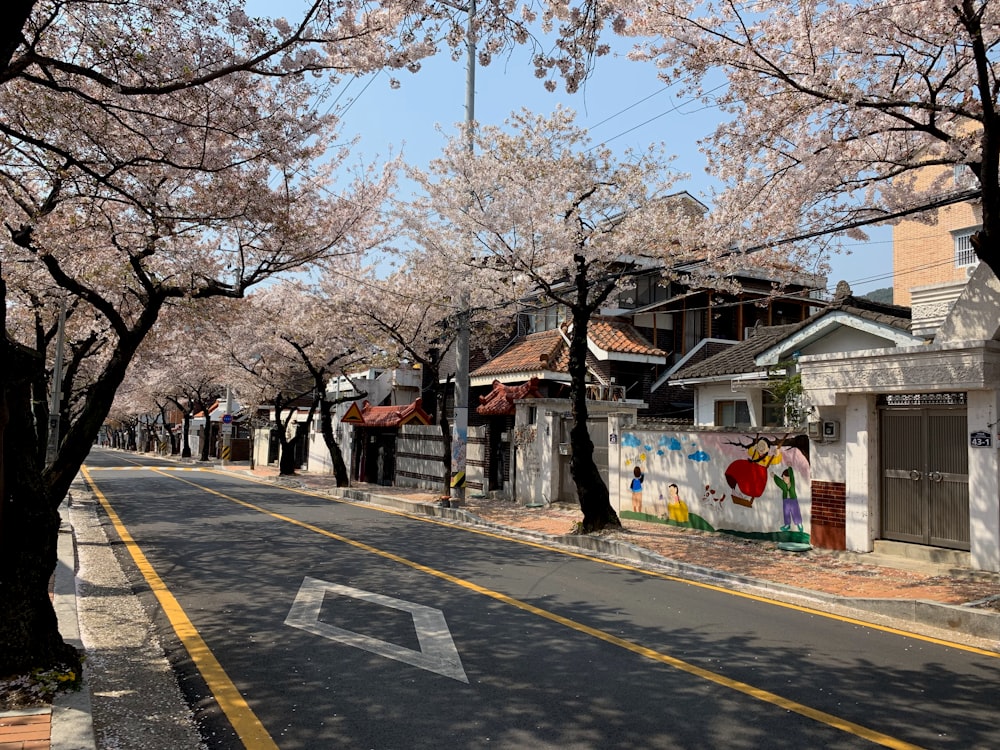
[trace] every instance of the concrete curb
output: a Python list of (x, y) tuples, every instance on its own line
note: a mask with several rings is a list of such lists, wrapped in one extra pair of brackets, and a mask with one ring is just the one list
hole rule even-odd
[[(551, 545), (644, 565), (663, 572), (733, 589), (762, 592), (779, 600), (802, 602), (814, 609), (857, 613), (859, 619), (893, 618), (920, 626), (996, 641), (1000, 650), (1000, 614), (958, 606), (918, 600), (854, 599), (766, 581), (669, 559), (636, 545), (592, 536), (554, 535), (514, 528), (491, 522), (460, 508), (446, 508), (433, 503), (421, 503), (351, 488), (331, 489), (325, 493), (342, 499), (485, 528)], [(80, 691), (57, 693), (52, 706), (51, 750), (96, 750), (89, 679), (86, 668)], [(77, 603), (77, 560), (74, 530), (65, 519), (60, 527), (53, 603), (64, 639), (76, 648), (83, 649)], [(69, 518), (68, 503), (61, 508), (63, 519)]]
[[(93, 727), (92, 706), (89, 682), (85, 666), (79, 690), (58, 692), (53, 698), (51, 726), (51, 750), (93, 750), (96, 746)], [(76, 583), (76, 550), (73, 528), (66, 520), (68, 516), (68, 504), (65, 500), (60, 510), (63, 519), (59, 532), (57, 552), (58, 559), (55, 575), (53, 605), (57, 616), (60, 632), (66, 642), (82, 652), (83, 648), (78, 617)]]
[(417, 503), (349, 488), (342, 488), (333, 493), (341, 498), (493, 529), (537, 539), (546, 543), (646, 565), (671, 574), (688, 577), (737, 590), (753, 590), (765, 592), (779, 599), (806, 602), (815, 609), (834, 611), (850, 610), (856, 613), (872, 615), (876, 618), (890, 618), (920, 626), (1000, 642), (1000, 614), (968, 607), (923, 600), (883, 599), (861, 599), (829, 594), (712, 569), (667, 558), (635, 545), (605, 538), (580, 535), (551, 535), (508, 527), (488, 521), (461, 509), (447, 508), (431, 503)]

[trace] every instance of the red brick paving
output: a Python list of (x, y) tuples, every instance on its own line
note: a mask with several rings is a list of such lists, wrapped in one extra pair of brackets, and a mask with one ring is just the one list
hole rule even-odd
[[(622, 531), (606, 532), (605, 537), (647, 549), (672, 560), (796, 587), (849, 597), (929, 600), (952, 604), (975, 602), (1000, 594), (1000, 575), (963, 571), (942, 575), (875, 565), (841, 553), (815, 549), (805, 553), (790, 553), (778, 549), (776, 544), (750, 541), (720, 534), (626, 519)], [(513, 502), (470, 496), (461, 507), (485, 520), (516, 529), (551, 535), (570, 534), (580, 515), (577, 511), (556, 506), (529, 508)], [(50, 750), (51, 711), (26, 715), (0, 714), (0, 750)], [(436, 493), (401, 488), (354, 485), (359, 489), (417, 503), (432, 503), (439, 499)], [(317, 491), (329, 491), (335, 486), (331, 477), (301, 474), (284, 480)], [(275, 476), (273, 468), (253, 472), (258, 476)]]
[[(950, 571), (946, 574), (896, 568), (864, 561), (864, 557), (831, 550), (813, 549), (804, 553), (787, 552), (779, 549), (776, 543), (745, 540), (729, 535), (640, 521), (624, 519), (622, 531), (607, 532), (602, 536), (647, 549), (671, 560), (790, 586), (846, 597), (927, 600), (950, 604), (977, 602), (1000, 594), (1000, 574), (967, 570)], [(558, 506), (531, 508), (513, 502), (469, 495), (461, 507), (483, 519), (512, 528), (552, 535), (572, 534), (574, 524), (581, 518), (579, 511)], [(354, 484), (355, 488), (414, 502), (432, 503), (439, 499), (437, 494), (421, 490)], [(285, 480), (314, 490), (327, 491), (333, 487), (332, 477), (302, 474)], [(258, 475), (274, 474), (273, 470), (263, 470)]]
[[(978, 601), (1000, 593), (1000, 575), (969, 573), (936, 575), (860, 562), (844, 553), (814, 549), (804, 553), (787, 552), (779, 549), (776, 543), (750, 541), (728, 535), (625, 519), (622, 531), (608, 532), (606, 537), (647, 549), (672, 560), (791, 586), (837, 595), (864, 598), (919, 599), (955, 604)], [(580, 516), (579, 512), (549, 508), (533, 509), (484, 500), (470, 499), (466, 507), (477, 515), (510, 526), (548, 534), (567, 534)]]
[(43, 713), (19, 714), (0, 714), (0, 750), (49, 750), (50, 746), (51, 726), (51, 711), (45, 709)]

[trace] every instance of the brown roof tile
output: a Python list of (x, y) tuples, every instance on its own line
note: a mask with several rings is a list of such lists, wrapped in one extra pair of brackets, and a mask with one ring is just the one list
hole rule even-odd
[[(472, 375), (478, 377), (549, 371), (567, 374), (569, 355), (568, 348), (563, 333), (555, 329), (523, 336), (491, 360), (475, 370)], [(588, 326), (588, 337), (593, 344), (607, 352), (621, 354), (637, 354), (649, 356), (666, 357), (666, 352), (655, 347), (626, 320), (614, 318), (594, 318)]]
[(418, 398), (412, 403), (407, 405), (373, 406), (366, 400), (363, 404), (361, 411), (365, 427), (396, 427), (407, 424), (430, 424), (431, 420), (428, 414), (422, 409), (422, 400)]
[(655, 347), (629, 323), (623, 319), (601, 318), (593, 319), (588, 327), (588, 337), (597, 347), (605, 351), (615, 353), (638, 354), (652, 356), (667, 356), (666, 352)]
[(543, 371), (568, 372), (568, 349), (560, 330), (551, 330), (528, 335), (514, 342), (511, 346), (470, 374), (476, 376), (513, 374)]
[(493, 381), (493, 390), (488, 394), (480, 397), (480, 404), (476, 410), (477, 414), (490, 416), (515, 415), (515, 400), (527, 398), (541, 398), (538, 377), (532, 377), (528, 382), (520, 385), (508, 386), (497, 380)]

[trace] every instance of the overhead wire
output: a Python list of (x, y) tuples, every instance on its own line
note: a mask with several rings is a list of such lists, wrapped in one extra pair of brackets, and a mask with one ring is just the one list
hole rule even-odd
[[(683, 106), (726, 87), (728, 83), (724, 82), (701, 94), (674, 104), (669, 108), (658, 114), (603, 140), (590, 149), (597, 148), (643, 127), (669, 114), (678, 113), (682, 115), (691, 114), (681, 111)], [(832, 228), (825, 228), (795, 237), (780, 239), (766, 245), (738, 251), (744, 253), (841, 232), (847, 229), (877, 223), (884, 223), (885, 217), (877, 220), (867, 220)], [(670, 90), (670, 86), (665, 86), (640, 98), (594, 124), (590, 128), (597, 128), (625, 114), (641, 104)], [(370, 77), (361, 91), (344, 110), (345, 115), (366, 92), (374, 81), (384, 70), (380, 69)], [(325, 113), (329, 113), (346, 93), (348, 88), (359, 78), (355, 73), (344, 89), (327, 108)], [(894, 278), (896, 273), (858, 279), (852, 283), (868, 283), (883, 279)], [(933, 204), (913, 209), (907, 213), (938, 207)], [(331, 195), (336, 195), (324, 185), (317, 185), (320, 189)], [(292, 173), (297, 175), (304, 168), (304, 164)], [(327, 91), (332, 85), (332, 81), (327, 83)], [(357, 283), (361, 283), (358, 279), (353, 279)]]

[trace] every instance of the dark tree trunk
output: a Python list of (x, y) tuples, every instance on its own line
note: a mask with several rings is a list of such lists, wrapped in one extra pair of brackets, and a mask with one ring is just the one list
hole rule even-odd
[(580, 506), (583, 516), (581, 531), (587, 533), (610, 527), (620, 527), (621, 523), (610, 502), (609, 492), (594, 459), (594, 446), (587, 428), (588, 409), (586, 399), (586, 386), (587, 318), (580, 320), (574, 310), (574, 323), (571, 335), (569, 367), (571, 379), (570, 395), (573, 424), (570, 434), (572, 455), (570, 461), (571, 474), (577, 489)]
[(6, 20), (0, 33), (0, 70), (7, 72), (9, 68), (15, 53), (20, 45), (24, 43), (23, 31), (32, 10), (36, 4), (37, 0), (10, 0), (5, 6), (5, 12)]
[(157, 404), (159, 412), (160, 422), (160, 429), (156, 440), (157, 450), (163, 453), (163, 455), (173, 455), (172, 438), (167, 420), (167, 406), (164, 404)]
[(322, 397), (320, 401), (320, 424), (324, 442), (330, 454), (337, 487), (349, 487), (349, 476), (342, 452), (334, 437), (332, 421), (332, 402)]
[(283, 437), (279, 437), (280, 452), (279, 457), (279, 475), (288, 476), (294, 475), (297, 468), (295, 458), (295, 445), (299, 437), (297, 436), (290, 441)]
[(443, 477), (444, 488), (443, 495), (449, 495), (451, 486), (452, 466), (452, 433), (449, 421), (443, 409), (441, 409), (440, 426), (442, 437), (443, 454), (442, 455)]
[(202, 428), (202, 438), (200, 442), (200, 460), (206, 463), (209, 459), (209, 455), (211, 436), (211, 423), (206, 410), (205, 424)]
[(288, 427), (291, 420), (291, 410), (286, 417), (282, 418), (282, 407), (285, 402), (280, 392), (274, 399), (276, 429), (275, 433), (278, 439), (279, 447), (279, 456), (278, 461), (279, 475), (291, 476), (295, 473), (295, 466), (293, 446), (293, 441), (287, 438)]
[(38, 464), (40, 451), (36, 442), (30, 378), (21, 376), (44, 366), (41, 359), (6, 342), (6, 331), (0, 344), (5, 348), (3, 390), (4, 431), (23, 438), (2, 441), (2, 494), (0, 534), (0, 676), (23, 673), (39, 668), (65, 667), (79, 674), (80, 658), (76, 650), (63, 641), (48, 592), (48, 584), (56, 565), (56, 550), (60, 520), (58, 509), (61, 496), (56, 497), (42, 482), (42, 467)]
[(1000, 114), (993, 81), (991, 56), (984, 37), (979, 4), (966, 0), (961, 0), (954, 5), (954, 10), (969, 35), (977, 77), (977, 93), (981, 103), (982, 115), (979, 162), (968, 163), (979, 179), (981, 194), (982, 228), (972, 236), (972, 244), (978, 258), (1000, 279)]
[(279, 443), (281, 447), (279, 459), (279, 475), (294, 475), (298, 468), (297, 453), (299, 444), (307, 438), (308, 424), (295, 423), (295, 434), (291, 440), (285, 439), (283, 430), (279, 435)]
[[(80, 658), (76, 651), (62, 640), (47, 586), (56, 565), (59, 522), (58, 509), (98, 435), (135, 352), (156, 321), (165, 298), (164, 294), (151, 294), (132, 329), (119, 331), (118, 343), (101, 372), (88, 389), (80, 410), (69, 426), (52, 463), (44, 466), (45, 450), (32, 405), (45, 397), (31, 388), (45, 364), (44, 349), (32, 352), (7, 339), (6, 317), (0, 312), (0, 389), (7, 414), (6, 428), (19, 439), (3, 441), (2, 524), (0, 531), (0, 676), (25, 673), (34, 669), (68, 669), (79, 675)], [(0, 309), (6, 310), (5, 286), (0, 278)]]
[(439, 370), (439, 363), (435, 362), (430, 369), (433, 384), (428, 391), (437, 409), (436, 418), (441, 430), (442, 440), (442, 466), (443, 496), (450, 496), (452, 470), (452, 433), (446, 410), (446, 399), (445, 394), (440, 392), (440, 388), (438, 384)]
[(621, 522), (610, 502), (609, 492), (594, 459), (594, 446), (587, 428), (588, 409), (586, 395), (587, 358), (588, 344), (587, 330), (590, 318), (598, 303), (593, 301), (587, 302), (590, 295), (590, 284), (587, 277), (587, 264), (581, 256), (576, 256), (576, 289), (577, 301), (572, 307), (572, 330), (570, 334), (569, 353), (570, 394), (573, 423), (570, 434), (572, 455), (570, 461), (571, 474), (577, 489), (579, 502), (583, 516), (580, 529), (584, 534), (608, 528), (621, 528)]
[[(49, 582), (56, 566), (59, 523), (58, 507), (82, 465), (104, 421), (134, 353), (156, 320), (163, 299), (151, 299), (134, 329), (120, 338), (118, 347), (91, 388), (80, 413), (70, 425), (51, 465), (45, 466), (45, 444), (41, 442), (32, 405), (40, 399), (31, 388), (44, 364), (44, 355), (21, 347), (7, 338), (5, 316), (0, 327), (0, 350), (3, 366), (0, 370), (0, 384), (7, 417), (6, 430), (18, 440), (3, 440), (2, 525), (0, 529), (0, 676), (25, 673), (34, 669), (68, 669), (79, 675), (80, 659), (76, 651), (62, 640), (49, 593)], [(5, 288), (0, 280), (0, 308), (5, 309)]]
[(191, 458), (192, 454), (190, 443), (190, 417), (185, 411), (183, 414), (182, 439), (181, 458)]

